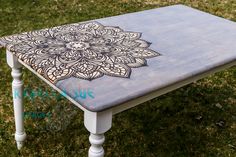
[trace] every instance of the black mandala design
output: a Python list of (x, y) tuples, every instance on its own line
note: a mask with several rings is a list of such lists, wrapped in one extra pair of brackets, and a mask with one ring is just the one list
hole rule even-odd
[(88, 22), (84, 23), (73, 24), (35, 31), (0, 38), (0, 44), (15, 54), (18, 58), (28, 65), (38, 73), (43, 76), (51, 82), (55, 83), (59, 80), (71, 77), (75, 77), (88, 80), (91, 80), (105, 75), (121, 77), (129, 77), (131, 73), (131, 68), (141, 67), (142, 66), (147, 65), (145, 58), (149, 58), (160, 55), (158, 53), (148, 48), (150, 43), (140, 39), (141, 33), (125, 31), (118, 27), (103, 26), (103, 25), (97, 22)]

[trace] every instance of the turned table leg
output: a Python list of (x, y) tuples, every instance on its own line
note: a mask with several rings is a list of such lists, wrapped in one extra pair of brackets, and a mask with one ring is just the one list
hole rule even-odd
[(22, 148), (24, 140), (26, 139), (26, 134), (24, 128), (24, 117), (23, 98), (23, 82), (21, 79), (21, 74), (22, 76), (21, 69), (21, 65), (17, 60), (12, 54), (11, 52), (7, 51), (7, 61), (8, 65), (12, 68), (12, 70), (11, 74), (13, 78), (12, 86), (13, 100), (14, 109), (15, 125), (16, 130), (15, 135), (15, 139), (17, 144), (17, 148), (20, 150)]
[(105, 138), (104, 133), (110, 129), (111, 128), (112, 120), (112, 113), (109, 109), (108, 111), (99, 112), (95, 112), (85, 111), (84, 116), (84, 124), (87, 129), (90, 133), (89, 139), (91, 146), (89, 149), (88, 156), (89, 157), (104, 157), (104, 150), (102, 146), (103, 142), (104, 144)]
[(104, 144), (105, 138), (104, 134), (95, 134), (91, 133), (89, 138), (90, 144), (91, 142), (91, 147), (89, 149), (89, 157), (103, 157), (104, 155), (104, 150), (102, 146), (103, 142)]

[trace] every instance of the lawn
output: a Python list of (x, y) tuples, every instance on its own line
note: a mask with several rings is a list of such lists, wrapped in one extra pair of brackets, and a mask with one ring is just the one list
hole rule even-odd
[[(236, 157), (236, 66), (227, 70), (220, 72), (143, 104), (128, 111), (121, 113), (114, 117), (112, 129), (106, 133), (106, 141), (104, 145), (106, 156), (113, 157), (230, 157)], [(14, 139), (14, 122), (11, 92), (11, 81), (10, 70), (6, 63), (5, 52), (1, 48), (0, 56), (0, 157), (13, 157), (17, 156), (32, 157), (81, 157), (86, 156), (89, 146), (88, 138), (89, 134), (83, 124), (83, 112), (74, 106), (26, 69), (24, 69), (23, 76), (26, 90), (25, 93), (25, 111), (28, 113), (47, 113), (47, 116), (25, 116), (25, 127), (28, 137), (24, 147), (20, 152), (16, 149), (16, 145)], [(0, 0), (0, 36), (27, 31), (60, 25), (116, 15), (175, 4), (184, 4), (231, 20), (236, 21), (236, 0), (230, 0), (136, 0), (109, 0), (105, 1), (97, 0), (82, 1), (72, 0)]]

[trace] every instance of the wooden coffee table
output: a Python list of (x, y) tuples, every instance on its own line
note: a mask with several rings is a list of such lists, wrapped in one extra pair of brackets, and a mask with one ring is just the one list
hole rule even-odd
[[(64, 96), (77, 106), (84, 111), (84, 125), (90, 133), (89, 140), (91, 144), (88, 155), (90, 157), (104, 157), (104, 151), (102, 145), (105, 139), (104, 134), (111, 128), (112, 122), (112, 117), (116, 114), (156, 97), (181, 87), (192, 82), (200, 79), (208, 75), (232, 66), (236, 64), (236, 23), (222, 18), (218, 17), (181, 5), (175, 5), (166, 7), (100, 19), (39, 30), (0, 38), (0, 43), (1, 47), (5, 47), (7, 52), (7, 62), (12, 69), (12, 73), (13, 80), (12, 84), (13, 92), (17, 92), (19, 97), (13, 98), (14, 105), (15, 125), (16, 127), (15, 138), (19, 150), (22, 146), (26, 136), (23, 123), (23, 83), (21, 79), (21, 67), (24, 66), (35, 74), (49, 85), (59, 92), (65, 92)], [(92, 99), (77, 99), (74, 94), (77, 89), (91, 88), (96, 96)]]

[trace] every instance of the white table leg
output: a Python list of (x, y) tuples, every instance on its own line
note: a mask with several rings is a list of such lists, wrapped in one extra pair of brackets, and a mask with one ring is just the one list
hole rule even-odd
[(104, 150), (102, 146), (103, 142), (104, 144), (105, 138), (104, 133), (110, 129), (111, 128), (112, 120), (112, 114), (111, 110), (107, 110), (109, 111), (99, 112), (95, 112), (85, 111), (84, 116), (84, 124), (87, 129), (90, 133), (89, 141), (90, 141), (91, 145), (90, 149), (89, 147), (88, 157), (104, 157)]
[(104, 155), (104, 150), (102, 146), (103, 142), (104, 144), (105, 138), (104, 134), (93, 134), (91, 133), (89, 138), (90, 144), (91, 142), (91, 147), (89, 149), (89, 157), (103, 157)]
[(22, 76), (21, 69), (21, 65), (17, 60), (12, 54), (11, 52), (7, 51), (7, 61), (8, 65), (12, 68), (12, 70), (11, 74), (13, 78), (12, 86), (13, 100), (14, 109), (15, 123), (16, 132), (15, 133), (15, 139), (17, 144), (17, 148), (20, 150), (22, 148), (24, 140), (26, 139), (26, 134), (24, 128), (24, 118), (23, 99), (23, 82), (21, 79), (21, 74)]

